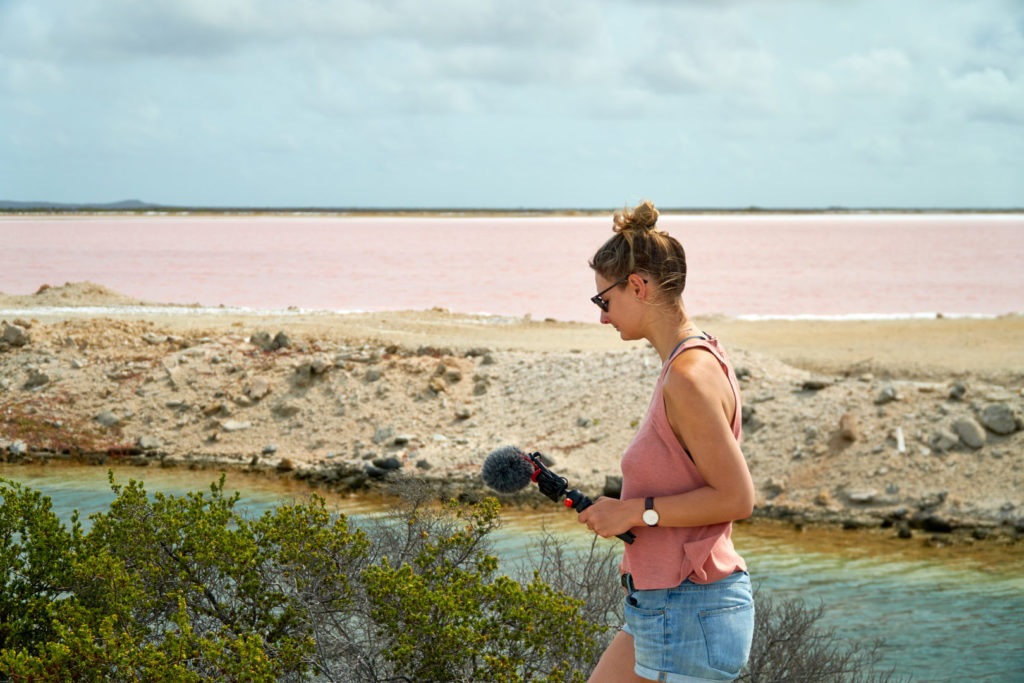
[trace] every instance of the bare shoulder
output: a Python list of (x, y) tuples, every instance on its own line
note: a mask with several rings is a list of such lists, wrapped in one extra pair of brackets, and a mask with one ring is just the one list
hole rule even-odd
[(686, 394), (709, 392), (715, 395), (725, 375), (715, 355), (698, 347), (681, 353), (670, 365), (663, 387), (666, 394), (681, 397)]
[(735, 407), (735, 401), (728, 377), (718, 360), (712, 353), (698, 347), (684, 352), (674, 360), (670, 367), (663, 386), (663, 392), (668, 405), (678, 408), (687, 413), (697, 413), (702, 408), (706, 410), (714, 407), (731, 420)]

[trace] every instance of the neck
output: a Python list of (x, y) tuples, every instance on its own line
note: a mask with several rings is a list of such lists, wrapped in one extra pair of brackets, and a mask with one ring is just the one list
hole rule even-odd
[(684, 310), (680, 309), (678, 316), (665, 316), (654, 322), (645, 337), (652, 344), (664, 363), (681, 340), (698, 333), (698, 331)]

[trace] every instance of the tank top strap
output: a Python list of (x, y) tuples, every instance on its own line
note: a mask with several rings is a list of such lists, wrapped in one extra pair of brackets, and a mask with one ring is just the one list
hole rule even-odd
[(693, 348), (704, 348), (715, 357), (725, 372), (734, 396), (735, 404), (735, 412), (731, 425), (734, 435), (739, 439), (742, 432), (741, 395), (738, 380), (723, 350), (716, 338), (703, 332), (699, 335), (695, 335), (684, 338), (673, 350), (663, 366), (659, 379), (659, 390), (666, 377), (669, 368), (674, 360), (682, 353)]
[(718, 353), (714, 350), (712, 345), (701, 343), (687, 344), (694, 340), (700, 340), (703, 342), (709, 342), (713, 339), (707, 334), (702, 332), (701, 334), (688, 336), (681, 340), (674, 348), (664, 363), (661, 373), (661, 379), (663, 379), (675, 358), (688, 349), (698, 346), (707, 347), (721, 361), (722, 359)]

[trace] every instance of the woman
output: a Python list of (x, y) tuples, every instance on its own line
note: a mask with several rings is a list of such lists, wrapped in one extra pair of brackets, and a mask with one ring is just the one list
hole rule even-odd
[(755, 610), (745, 564), (730, 540), (732, 521), (750, 516), (754, 500), (753, 484), (740, 448), (741, 404), (737, 379), (718, 341), (695, 328), (681, 300), (687, 268), (681, 243), (655, 227), (659, 213), (649, 201), (614, 215), (614, 235), (598, 250), (590, 262), (599, 294), (592, 299), (601, 309), (601, 322), (613, 326), (624, 340), (648, 339), (664, 363), (644, 420), (622, 457), (623, 482), (621, 499), (601, 498), (579, 515), (579, 520), (604, 538), (632, 530), (637, 540), (625, 548), (621, 569), (626, 596), (625, 625), (605, 651), (589, 680), (613, 682), (651, 680), (680, 682), (727, 681), (738, 676), (749, 655)]

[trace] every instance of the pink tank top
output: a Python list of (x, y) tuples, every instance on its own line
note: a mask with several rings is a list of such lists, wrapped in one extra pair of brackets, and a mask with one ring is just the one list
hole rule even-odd
[[(735, 397), (735, 415), (731, 429), (738, 443), (741, 437), (742, 412), (737, 378), (717, 339), (700, 337), (687, 340), (676, 349), (664, 364), (645, 417), (621, 459), (621, 469), (623, 474), (622, 499), (631, 499), (672, 495), (700, 488), (706, 484), (697, 468), (676, 437), (669, 423), (662, 390), (668, 369), (678, 355), (690, 349), (702, 347), (714, 355), (727, 375)], [(626, 545), (620, 568), (623, 573), (630, 573), (637, 589), (659, 589), (675, 587), (687, 579), (700, 584), (712, 583), (738, 570), (746, 570), (745, 562), (736, 551), (731, 540), (732, 521), (701, 527), (637, 527), (632, 529), (636, 537), (635, 543)]]

